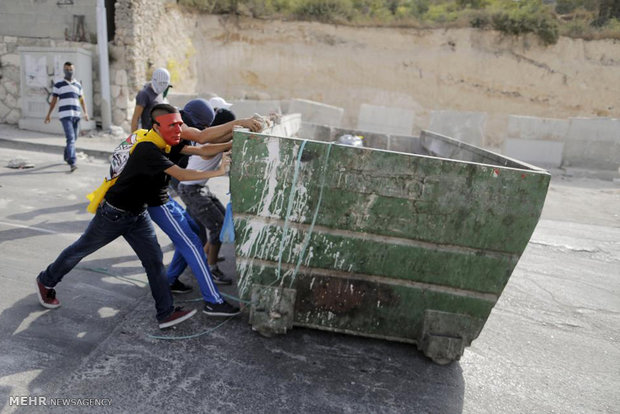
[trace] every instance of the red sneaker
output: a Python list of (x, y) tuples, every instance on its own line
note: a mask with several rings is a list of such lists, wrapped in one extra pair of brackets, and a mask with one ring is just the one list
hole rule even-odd
[(190, 318), (196, 314), (196, 310), (185, 310), (181, 307), (175, 307), (173, 313), (163, 320), (159, 322), (159, 328), (162, 329), (168, 328), (178, 324)]
[(39, 282), (38, 277), (36, 280), (37, 291), (37, 295), (40, 303), (43, 307), (51, 309), (57, 308), (61, 305), (58, 299), (56, 299), (56, 293), (55, 289), (51, 288), (46, 288), (43, 284)]

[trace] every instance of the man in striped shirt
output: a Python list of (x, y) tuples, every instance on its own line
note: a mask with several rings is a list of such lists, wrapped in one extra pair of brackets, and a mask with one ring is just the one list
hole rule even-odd
[(73, 78), (74, 72), (74, 65), (70, 62), (65, 62), (63, 66), (64, 74), (64, 79), (54, 84), (52, 96), (48, 113), (44, 122), (49, 124), (51, 114), (57, 102), (59, 105), (59, 118), (62, 124), (66, 138), (66, 145), (64, 153), (64, 160), (69, 164), (71, 173), (77, 169), (75, 145), (79, 132), (79, 123), (81, 115), (80, 105), (83, 111), (85, 120), (88, 121), (89, 119), (84, 99), (82, 93), (82, 87), (80, 83)]

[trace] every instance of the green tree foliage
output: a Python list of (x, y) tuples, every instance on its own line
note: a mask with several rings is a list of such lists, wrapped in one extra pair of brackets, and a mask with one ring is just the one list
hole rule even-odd
[(437, 27), (467, 25), (482, 29), (494, 29), (515, 36), (533, 32), (546, 44), (556, 43), (560, 34), (576, 37), (593, 38), (607, 37), (620, 38), (618, 23), (620, 19), (620, 0), (556, 0), (554, 4), (541, 0), (261, 0), (178, 0), (179, 4), (192, 9), (214, 14), (248, 14), (260, 18), (282, 18), (354, 25), (385, 25)]
[(491, 24), (494, 29), (513, 35), (518, 35), (528, 33), (536, 33), (546, 44), (552, 44), (556, 42), (559, 36), (559, 27), (549, 7), (545, 5), (539, 0), (522, 0), (518, 1), (508, 0), (503, 0), (495, 4), (491, 9)]
[(597, 25), (601, 26), (608, 22), (609, 20), (613, 18), (617, 19), (620, 18), (620, 0), (600, 0), (598, 19), (594, 23)]
[(295, 7), (294, 12), (299, 19), (320, 21), (325, 22), (333, 22), (350, 21), (353, 16), (353, 4), (351, 0), (305, 0), (307, 1), (302, 1)]

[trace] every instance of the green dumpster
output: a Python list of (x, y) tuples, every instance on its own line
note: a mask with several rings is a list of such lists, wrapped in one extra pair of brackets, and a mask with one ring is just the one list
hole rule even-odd
[(254, 329), (265, 335), (281, 334), (297, 326), (411, 343), (434, 361), (443, 364), (459, 359), (465, 349), (479, 334), (528, 242), (540, 216), (550, 179), (546, 171), (425, 130), (419, 138), (412, 137), (413, 154), (340, 145), (336, 143), (272, 136), (235, 130), (230, 177), (231, 197), (234, 214), (236, 262), (240, 297), (250, 302), (250, 322)]

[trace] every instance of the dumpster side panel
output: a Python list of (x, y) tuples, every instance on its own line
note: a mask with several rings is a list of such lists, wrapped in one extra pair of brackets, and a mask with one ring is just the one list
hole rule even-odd
[(530, 171), (508, 169), (427, 157), (333, 145), (328, 161), (326, 157), (327, 143), (309, 142), (305, 146), (294, 189), (295, 165), (301, 141), (292, 139), (253, 137), (240, 142), (241, 150), (235, 149), (231, 178), (231, 185), (241, 197), (235, 197), (235, 212), (285, 220), (291, 190), (295, 190), (293, 208), (288, 216), (288, 220), (307, 224), (311, 221), (318, 197), (323, 170), (326, 178), (317, 225), (325, 227), (372, 234), (408, 238), (435, 243), (520, 254), (526, 245), (539, 217), (549, 181), (548, 175)]
[[(420, 285), (410, 284), (392, 284), (383, 279), (367, 278), (316, 272), (312, 270), (305, 269), (294, 277), (293, 284), (297, 292), (295, 307), (294, 323), (298, 326), (319, 327), (335, 331), (416, 343), (422, 338), (425, 310), (432, 309), (451, 314), (467, 315), (479, 323), (471, 326), (469, 331), (462, 331), (458, 334), (469, 342), (477, 337), (480, 329), (487, 318), (495, 302), (493, 296), (475, 295), (468, 295), (453, 291), (438, 288), (428, 289)], [(291, 280), (289, 276), (279, 280), (276, 275), (276, 269), (268, 264), (255, 262), (252, 264), (242, 261), (242, 267), (252, 274), (253, 283), (269, 286), (279, 286), (282, 280), (284, 287), (289, 287)]]
[[(285, 242), (282, 251), (282, 262), (311, 268), (330, 269), (358, 274), (366, 274), (398, 279), (411, 280), (481, 292), (500, 294), (508, 280), (519, 258), (514, 255), (492, 253), (453, 246), (432, 245), (427, 243), (417, 243), (408, 239), (380, 237), (365, 233), (342, 232), (326, 228), (315, 229), (309, 236), (309, 226), (290, 226), (285, 237), (281, 223), (264, 221), (254, 216), (244, 215), (237, 215), (235, 224), (240, 244), (237, 250), (241, 256), (277, 263), (280, 252), (280, 241), (284, 236)], [(308, 237), (308, 244), (304, 251), (304, 243)]]
[[(476, 338), (509, 278), (538, 221), (549, 182), (549, 176), (544, 171), (512, 168), (432, 157), (328, 144), (235, 131), (230, 178), (234, 218), (239, 292), (245, 300), (252, 296), (269, 298), (269, 303), (257, 309), (255, 315), (265, 330), (287, 331), (290, 321), (280, 324), (265, 318), (268, 314), (293, 316), (293, 324), (298, 325), (414, 343), (438, 361), (457, 359), (463, 348)], [(284, 296), (294, 298), (294, 313), (276, 299)], [(460, 157), (467, 159), (467, 146), (459, 149)], [(476, 149), (478, 159), (484, 150)]]

